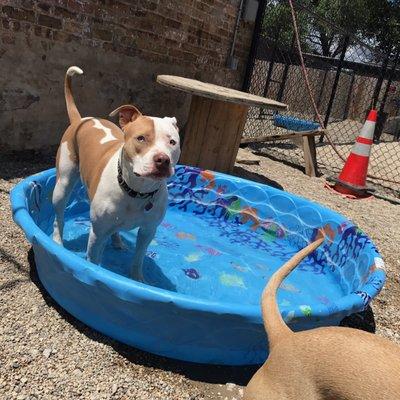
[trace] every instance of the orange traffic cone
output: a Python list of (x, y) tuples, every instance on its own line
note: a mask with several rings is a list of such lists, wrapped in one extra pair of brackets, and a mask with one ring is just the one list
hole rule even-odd
[(332, 188), (337, 192), (352, 197), (361, 198), (370, 196), (367, 192), (373, 190), (366, 186), (366, 182), (368, 166), (371, 149), (377, 117), (377, 111), (372, 109), (369, 114), (345, 164), (338, 178), (334, 180), (335, 184)]

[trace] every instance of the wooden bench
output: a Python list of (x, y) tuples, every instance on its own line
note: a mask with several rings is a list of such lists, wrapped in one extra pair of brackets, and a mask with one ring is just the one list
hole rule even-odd
[[(305, 166), (305, 172), (308, 176), (313, 177), (317, 176), (317, 160), (316, 155), (315, 136), (319, 136), (324, 133), (324, 130), (318, 129), (317, 130), (301, 131), (290, 131), (286, 134), (276, 135), (272, 135), (257, 137), (246, 137), (241, 139), (241, 144), (246, 144), (255, 143), (276, 141), (285, 140), (293, 140), (294, 144), (302, 148), (303, 150)], [(299, 138), (301, 144), (299, 145)]]

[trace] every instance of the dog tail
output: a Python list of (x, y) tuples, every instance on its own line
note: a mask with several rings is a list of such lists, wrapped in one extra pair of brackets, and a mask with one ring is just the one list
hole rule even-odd
[(293, 334), (293, 332), (285, 323), (280, 313), (276, 298), (276, 293), (282, 282), (297, 265), (309, 254), (318, 248), (323, 242), (325, 237), (323, 232), (320, 229), (316, 240), (298, 252), (277, 271), (272, 276), (263, 292), (262, 299), (262, 314), (264, 325), (267, 335), (270, 349), (284, 336), (288, 334)]
[(77, 108), (72, 94), (71, 87), (71, 76), (78, 74), (80, 75), (84, 73), (79, 67), (75, 66), (68, 67), (65, 77), (64, 86), (66, 103), (68, 115), (71, 123), (81, 119), (81, 116)]

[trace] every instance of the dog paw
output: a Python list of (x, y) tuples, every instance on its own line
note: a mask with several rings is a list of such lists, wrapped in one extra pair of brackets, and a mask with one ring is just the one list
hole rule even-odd
[(136, 267), (132, 267), (131, 272), (130, 270), (130, 275), (131, 279), (132, 279), (139, 282), (144, 283), (145, 283), (144, 277), (142, 271), (141, 273), (141, 269)]
[(54, 233), (52, 239), (53, 237), (53, 241), (60, 245), (63, 245), (62, 240), (59, 234), (58, 233)]

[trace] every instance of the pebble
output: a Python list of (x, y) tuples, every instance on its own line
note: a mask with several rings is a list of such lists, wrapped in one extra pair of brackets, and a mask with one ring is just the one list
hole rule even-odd
[(236, 387), (237, 386), (233, 383), (226, 383), (226, 387), (228, 391), (233, 391)]
[(117, 384), (113, 384), (112, 387), (111, 394), (114, 395), (118, 390), (118, 386)]
[(73, 374), (78, 376), (82, 375), (82, 370), (78, 368), (76, 368), (73, 370)]
[(39, 352), (37, 349), (32, 349), (30, 352), (31, 356), (34, 358), (38, 356)]
[(12, 364), (12, 368), (16, 369), (20, 367), (20, 365), (18, 361), (13, 361)]
[(47, 348), (43, 351), (43, 355), (45, 358), (49, 358), (52, 352), (53, 351), (49, 348)]

